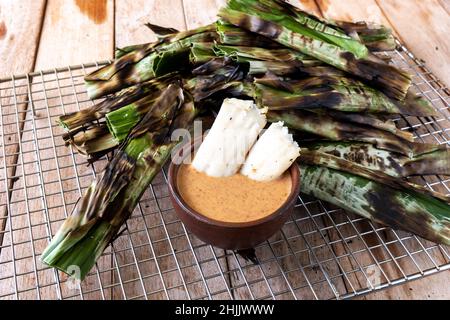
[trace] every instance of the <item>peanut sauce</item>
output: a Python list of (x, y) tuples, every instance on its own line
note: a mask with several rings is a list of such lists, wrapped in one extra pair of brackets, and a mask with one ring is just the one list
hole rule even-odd
[(196, 170), (190, 165), (183, 164), (179, 169), (177, 177), (177, 185), (181, 196), (184, 200), (191, 208), (205, 216), (213, 219), (225, 222), (247, 222), (260, 219), (271, 214), (281, 207), (287, 199), (291, 191), (292, 183), (289, 171), (285, 172), (280, 178), (266, 182), (261, 182), (252, 180), (242, 175), (238, 174), (228, 177), (217, 178), (208, 176)]

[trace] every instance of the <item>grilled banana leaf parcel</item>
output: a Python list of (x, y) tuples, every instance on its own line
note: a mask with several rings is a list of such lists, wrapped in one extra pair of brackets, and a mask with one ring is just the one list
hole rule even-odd
[[(271, 77), (264, 77), (259, 79), (255, 79), (257, 90), (262, 104), (272, 108), (272, 110), (279, 110), (295, 108), (313, 109), (314, 108), (324, 108), (338, 110), (346, 112), (354, 112), (396, 114), (419, 116), (436, 116), (436, 111), (428, 101), (409, 91), (403, 101), (398, 101), (389, 98), (381, 92), (364, 84), (359, 81), (343, 76), (333, 76), (329, 74), (323, 74), (323, 75), (296, 80)], [(314, 66), (308, 69), (314, 69)]]
[(331, 203), (345, 210), (394, 228), (408, 231), (428, 240), (441, 244), (450, 245), (450, 205), (443, 200), (412, 190), (400, 190), (368, 179), (357, 175), (320, 166), (302, 165), (300, 166), (302, 175), (301, 192)]
[(344, 30), (347, 34), (351, 35), (356, 34), (360, 40), (369, 50), (373, 52), (380, 51), (385, 51), (394, 50), (396, 46), (394, 38), (392, 34), (392, 30), (384, 26), (379, 24), (361, 21), (357, 22), (335, 21), (335, 25)]
[(83, 279), (95, 263), (109, 243), (116, 237), (122, 226), (131, 214), (143, 193), (169, 157), (172, 149), (179, 142), (170, 140), (172, 131), (177, 128), (186, 128), (192, 121), (196, 114), (193, 102), (185, 102), (181, 87), (175, 84), (168, 87), (161, 96), (155, 106), (131, 132), (126, 141), (102, 174), (91, 185), (75, 207), (73, 213), (68, 217), (43, 253), (41, 258), (44, 263), (57, 268), (67, 273), (78, 270), (73, 276)]
[(376, 171), (382, 172), (390, 176), (397, 178), (420, 175), (450, 175), (450, 149), (446, 149), (438, 150), (411, 158), (401, 155), (401, 154), (380, 149), (370, 144), (364, 143), (322, 141), (302, 145), (302, 156), (306, 155), (306, 150), (316, 155), (325, 154), (335, 157), (339, 159), (351, 162), (353, 166), (357, 166)]
[(379, 88), (389, 97), (399, 100), (403, 100), (411, 84), (411, 75), (390, 65), (370, 53), (365, 45), (342, 31), (334, 28), (299, 10), (294, 10), (292, 6), (282, 0), (229, 0), (226, 7), (222, 8), (219, 13), (220, 18), (227, 22), (267, 37), (283, 45), (304, 53), (344, 71), (348, 72), (366, 81), (372, 86)]
[(440, 145), (412, 142), (407, 137), (387, 131), (365, 125), (340, 120), (324, 113), (316, 113), (304, 110), (274, 111), (269, 111), (267, 115), (269, 122), (283, 121), (290, 129), (304, 131), (332, 141), (356, 141), (369, 143), (381, 149), (399, 153), (407, 157), (412, 158), (432, 152), (446, 149), (445, 145)]
[(372, 181), (386, 185), (396, 189), (405, 190), (411, 190), (440, 199), (446, 202), (450, 202), (450, 198), (442, 193), (436, 192), (422, 186), (403, 179), (399, 179), (391, 176), (382, 171), (373, 170), (348, 160), (340, 158), (330, 154), (316, 151), (302, 150), (302, 155), (300, 160), (303, 164), (318, 165), (332, 169), (343, 171), (366, 178)]
[(62, 137), (65, 142), (66, 146), (72, 146), (78, 153), (87, 157), (89, 161), (94, 161), (118, 146), (119, 142), (111, 133), (105, 122), (90, 126), (85, 129), (83, 128), (64, 133)]
[(162, 77), (154, 79), (132, 86), (126, 88), (107, 98), (101, 102), (83, 110), (61, 116), (59, 120), (60, 125), (68, 131), (76, 130), (81, 127), (85, 128), (90, 124), (102, 119), (108, 113), (135, 102), (150, 95), (159, 95), (161, 91), (167, 87), (170, 83), (179, 79), (178, 74), (173, 73)]
[(188, 31), (178, 33), (162, 38), (158, 41), (136, 49), (122, 56), (111, 64), (104, 67), (90, 74), (85, 77), (85, 82), (89, 97), (93, 99), (104, 96), (108, 94), (116, 92), (126, 87), (130, 86), (176, 71), (184, 70), (189, 67), (190, 49), (192, 44), (205, 42), (211, 43), (218, 39), (215, 24), (211, 24), (203, 27)]

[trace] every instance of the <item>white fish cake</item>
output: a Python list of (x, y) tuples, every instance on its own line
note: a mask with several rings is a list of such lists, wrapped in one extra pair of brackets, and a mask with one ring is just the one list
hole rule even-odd
[(268, 109), (260, 109), (250, 100), (243, 100), (232, 98), (230, 99), (225, 99), (213, 125), (200, 147), (194, 158), (192, 165), (196, 170), (213, 177), (224, 177), (233, 175), (237, 173), (244, 162), (249, 151), (255, 142), (259, 134), (267, 122), (265, 114)]
[(240, 173), (251, 179), (259, 181), (269, 181), (280, 177), (292, 164), (300, 154), (300, 149), (297, 143), (293, 139), (292, 135), (288, 133), (288, 128), (284, 126), (284, 122), (278, 122), (272, 124), (263, 134), (260, 138), (254, 145), (250, 151), (244, 164), (241, 169)]

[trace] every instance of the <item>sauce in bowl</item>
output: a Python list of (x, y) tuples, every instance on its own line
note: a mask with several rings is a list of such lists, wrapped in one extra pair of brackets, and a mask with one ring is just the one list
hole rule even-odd
[(291, 193), (292, 185), (292, 180), (288, 169), (280, 178), (266, 182), (261, 182), (252, 180), (242, 175), (238, 174), (228, 177), (219, 178), (207, 176), (206, 174), (199, 172), (189, 165), (184, 164), (179, 167), (177, 178), (177, 187), (181, 196), (184, 200), (192, 209), (209, 218), (220, 221), (235, 223), (255, 221), (265, 217), (273, 213), (285, 203)]

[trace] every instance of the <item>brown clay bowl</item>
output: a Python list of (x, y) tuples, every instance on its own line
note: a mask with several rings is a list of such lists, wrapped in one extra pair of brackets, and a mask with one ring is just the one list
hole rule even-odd
[[(177, 176), (180, 165), (176, 164), (172, 161), (169, 168), (168, 175), (169, 189), (170, 197), (177, 215), (180, 219), (191, 232), (204, 242), (220, 248), (231, 250), (240, 250), (253, 248), (268, 239), (282, 227), (292, 213), (300, 190), (300, 173), (298, 165), (294, 163), (289, 169), (292, 182), (292, 190), (285, 203), (277, 210), (271, 214), (260, 219), (248, 222), (241, 222), (237, 223), (227, 222), (212, 219), (203, 215), (189, 207), (180, 194), (177, 185)], [(179, 160), (193, 154), (195, 147), (199, 146), (200, 141), (195, 142), (182, 148)]]

